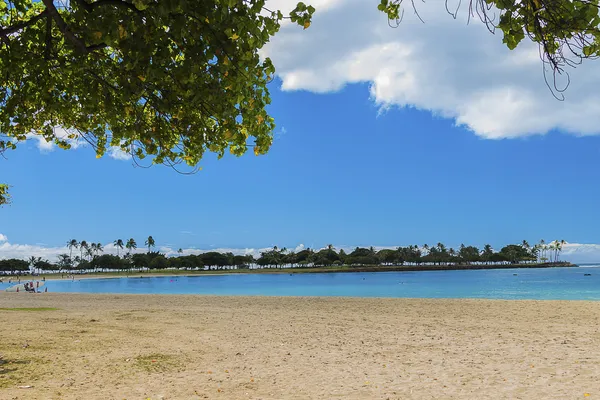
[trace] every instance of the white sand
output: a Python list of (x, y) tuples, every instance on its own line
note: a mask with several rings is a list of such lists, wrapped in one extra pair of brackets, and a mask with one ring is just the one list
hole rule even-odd
[[(321, 399), (600, 399), (600, 302), (546, 301), (441, 300), (240, 297), (127, 295), (97, 295), (0, 293), (0, 307), (59, 307), (54, 311), (0, 311), (0, 388), (0, 399)], [(28, 389), (18, 389), (23, 385), (33, 385)]]

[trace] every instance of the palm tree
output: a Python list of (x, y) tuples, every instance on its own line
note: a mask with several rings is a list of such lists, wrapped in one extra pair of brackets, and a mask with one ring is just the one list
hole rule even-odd
[(101, 243), (96, 243), (96, 250), (97, 254), (99, 254), (103, 252), (103, 247)]
[(536, 262), (539, 262), (540, 252), (540, 246), (539, 244), (535, 244), (531, 249), (531, 253), (533, 257), (535, 257)]
[(541, 239), (539, 243), (540, 255), (540, 261), (543, 262), (545, 261), (545, 252), (547, 249), (546, 245), (545, 244), (545, 240), (543, 239)]
[(183, 252), (182, 248), (179, 248), (177, 252), (179, 253), (177, 254), (182, 254)]
[(534, 253), (533, 249), (530, 245), (527, 240), (523, 240), (521, 243), (521, 247), (524, 249), (528, 256), (529, 257), (530, 255), (534, 255)]
[(99, 253), (103, 252), (103, 247), (101, 243), (93, 243), (90, 245), (90, 249), (91, 251), (87, 253), (92, 256), (94, 259)]
[(136, 249), (137, 248), (137, 244), (135, 240), (132, 238), (130, 238), (125, 245), (125, 246), (128, 250), (129, 253), (131, 253), (131, 251)]
[(490, 244), (486, 244), (483, 249), (481, 253), (481, 258), (486, 264), (491, 261), (494, 251), (491, 245)]
[(96, 252), (96, 243), (91, 243), (89, 247), (89, 249), (90, 251), (88, 252), (91, 258), (94, 258), (94, 256)]
[(58, 260), (58, 264), (61, 269), (61, 270), (65, 269), (73, 267), (72, 266), (72, 262), (68, 254), (61, 254), (58, 256), (59, 262)]
[(552, 248), (554, 251), (554, 262), (558, 262), (560, 253), (562, 250), (563, 245), (567, 243), (565, 242), (567, 241), (561, 240), (562, 241), (556, 240), (552, 242)]
[(87, 255), (89, 247), (88, 243), (84, 240), (82, 240), (79, 245), (80, 249), (81, 257), (83, 260), (84, 256), (84, 251)]
[(78, 248), (79, 246), (79, 244), (77, 240), (76, 239), (72, 239), (67, 242), (67, 246), (70, 250), (70, 256), (72, 259), (72, 249), (74, 248)]
[(561, 252), (564, 245), (566, 245), (567, 242), (564, 239), (560, 241), (559, 244), (560, 245), (559, 249), (558, 253), (559, 251), (559, 255), (560, 255), (560, 251)]
[(30, 256), (32, 257), (29, 257), (28, 261), (30, 265), (33, 269), (34, 274), (35, 273), (36, 267), (38, 264), (38, 263), (42, 261), (42, 258), (40, 257)]
[(451, 248), (448, 250), (448, 254), (450, 258), (450, 261), (454, 261), (455, 257), (456, 257), (456, 253), (455, 249)]
[(118, 239), (114, 241), (113, 244), (117, 249), (118, 254), (118, 258), (120, 255), (120, 249), (123, 249), (124, 245), (123, 241), (122, 239)]
[(558, 254), (560, 250), (561, 246), (559, 241), (557, 240), (556, 239), (553, 243), (554, 257), (554, 261), (555, 263), (558, 259)]
[(92, 243), (91, 245), (85, 248), (86, 254), (87, 255), (89, 260), (91, 260), (94, 255), (94, 252), (95, 244)]
[(152, 236), (150, 236), (146, 239), (145, 244), (148, 248), (148, 252), (150, 253), (152, 248), (155, 246), (155, 241)]

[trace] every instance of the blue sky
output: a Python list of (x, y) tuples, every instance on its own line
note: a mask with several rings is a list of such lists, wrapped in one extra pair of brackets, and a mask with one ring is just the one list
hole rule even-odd
[[(201, 172), (187, 177), (165, 167), (140, 168), (109, 156), (96, 160), (90, 147), (69, 151), (42, 149), (34, 139), (0, 160), (0, 181), (12, 184), (13, 205), (0, 209), (0, 257), (63, 253), (66, 240), (73, 238), (107, 244), (118, 238), (134, 237), (140, 245), (151, 234), (162, 249), (258, 249), (276, 245), (283, 247), (360, 246), (389, 246), (443, 242), (452, 248), (463, 243), (499, 246), (511, 242), (565, 239), (588, 260), (600, 260), (600, 241), (597, 237), (600, 157), (600, 98), (595, 91), (600, 83), (600, 69), (591, 61), (571, 71), (571, 83), (564, 102), (557, 101), (545, 85), (537, 48), (526, 43), (510, 53), (497, 35), (490, 35), (480, 23), (466, 24), (466, 9), (456, 21), (435, 2), (422, 3), (419, 10), (425, 24), (408, 15), (399, 28), (392, 30), (373, 4), (359, 0), (316, 0), (317, 15), (308, 31), (286, 24), (262, 53), (272, 58), (279, 78), (269, 86), (274, 100), (270, 110), (278, 125), (273, 146), (266, 156), (223, 157), (206, 156)], [(273, 8), (292, 9), (290, 0), (271, 0)]]
[(0, 161), (2, 179), (13, 184), (14, 205), (1, 210), (0, 230), (11, 242), (60, 246), (69, 238), (107, 243), (117, 238), (136, 237), (139, 243), (151, 233), (160, 245), (185, 248), (295, 246), (299, 244), (316, 247), (332, 243), (339, 245), (393, 245), (444, 242), (453, 247), (464, 243), (501, 245), (511, 241), (563, 238), (571, 242), (585, 243), (596, 242), (600, 215), (596, 210), (600, 189), (595, 183), (600, 166), (600, 139), (592, 136), (580, 138), (558, 132), (518, 139), (486, 140), (450, 121), (416, 109), (391, 109), (381, 114), (369, 100), (367, 85), (352, 85), (335, 94), (283, 93), (275, 85), (272, 112), (279, 126), (272, 150), (265, 156), (226, 157), (217, 161), (212, 156), (202, 163), (204, 169), (193, 176), (181, 175), (166, 167), (139, 168), (126, 161), (104, 158), (97, 161), (89, 147), (67, 152), (59, 150), (41, 154), (32, 141)]

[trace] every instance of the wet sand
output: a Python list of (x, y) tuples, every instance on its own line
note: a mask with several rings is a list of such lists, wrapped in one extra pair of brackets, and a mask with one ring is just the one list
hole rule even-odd
[[(600, 302), (320, 298), (57, 294), (0, 293), (0, 399), (391, 399), (559, 399), (600, 398)], [(52, 307), (59, 310), (6, 310), (6, 308)]]

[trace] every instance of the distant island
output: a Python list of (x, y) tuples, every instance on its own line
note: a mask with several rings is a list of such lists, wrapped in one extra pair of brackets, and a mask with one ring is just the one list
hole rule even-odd
[(154, 238), (150, 236), (144, 241), (148, 251), (137, 251), (137, 242), (132, 238), (125, 242), (119, 238), (112, 243), (118, 254), (103, 254), (104, 250), (100, 243), (90, 243), (73, 239), (67, 242), (68, 254), (61, 254), (54, 263), (32, 255), (28, 260), (16, 259), (0, 260), (0, 274), (6, 275), (45, 274), (126, 274), (144, 272), (148, 273), (177, 274), (228, 272), (256, 273), (269, 271), (318, 272), (413, 271), (481, 269), (573, 267), (577, 265), (559, 260), (564, 241), (553, 241), (546, 244), (543, 240), (532, 247), (526, 240), (519, 244), (509, 244), (496, 251), (489, 245), (485, 245), (481, 250), (475, 246), (462, 245), (457, 249), (447, 248), (444, 244), (400, 247), (394, 249), (356, 248), (347, 254), (343, 249), (337, 250), (331, 245), (319, 250), (306, 249), (296, 252), (275, 246), (271, 249), (262, 252), (257, 259), (252, 254), (240, 255), (211, 251), (198, 254), (185, 254), (180, 248), (177, 256), (167, 256), (156, 250)]

